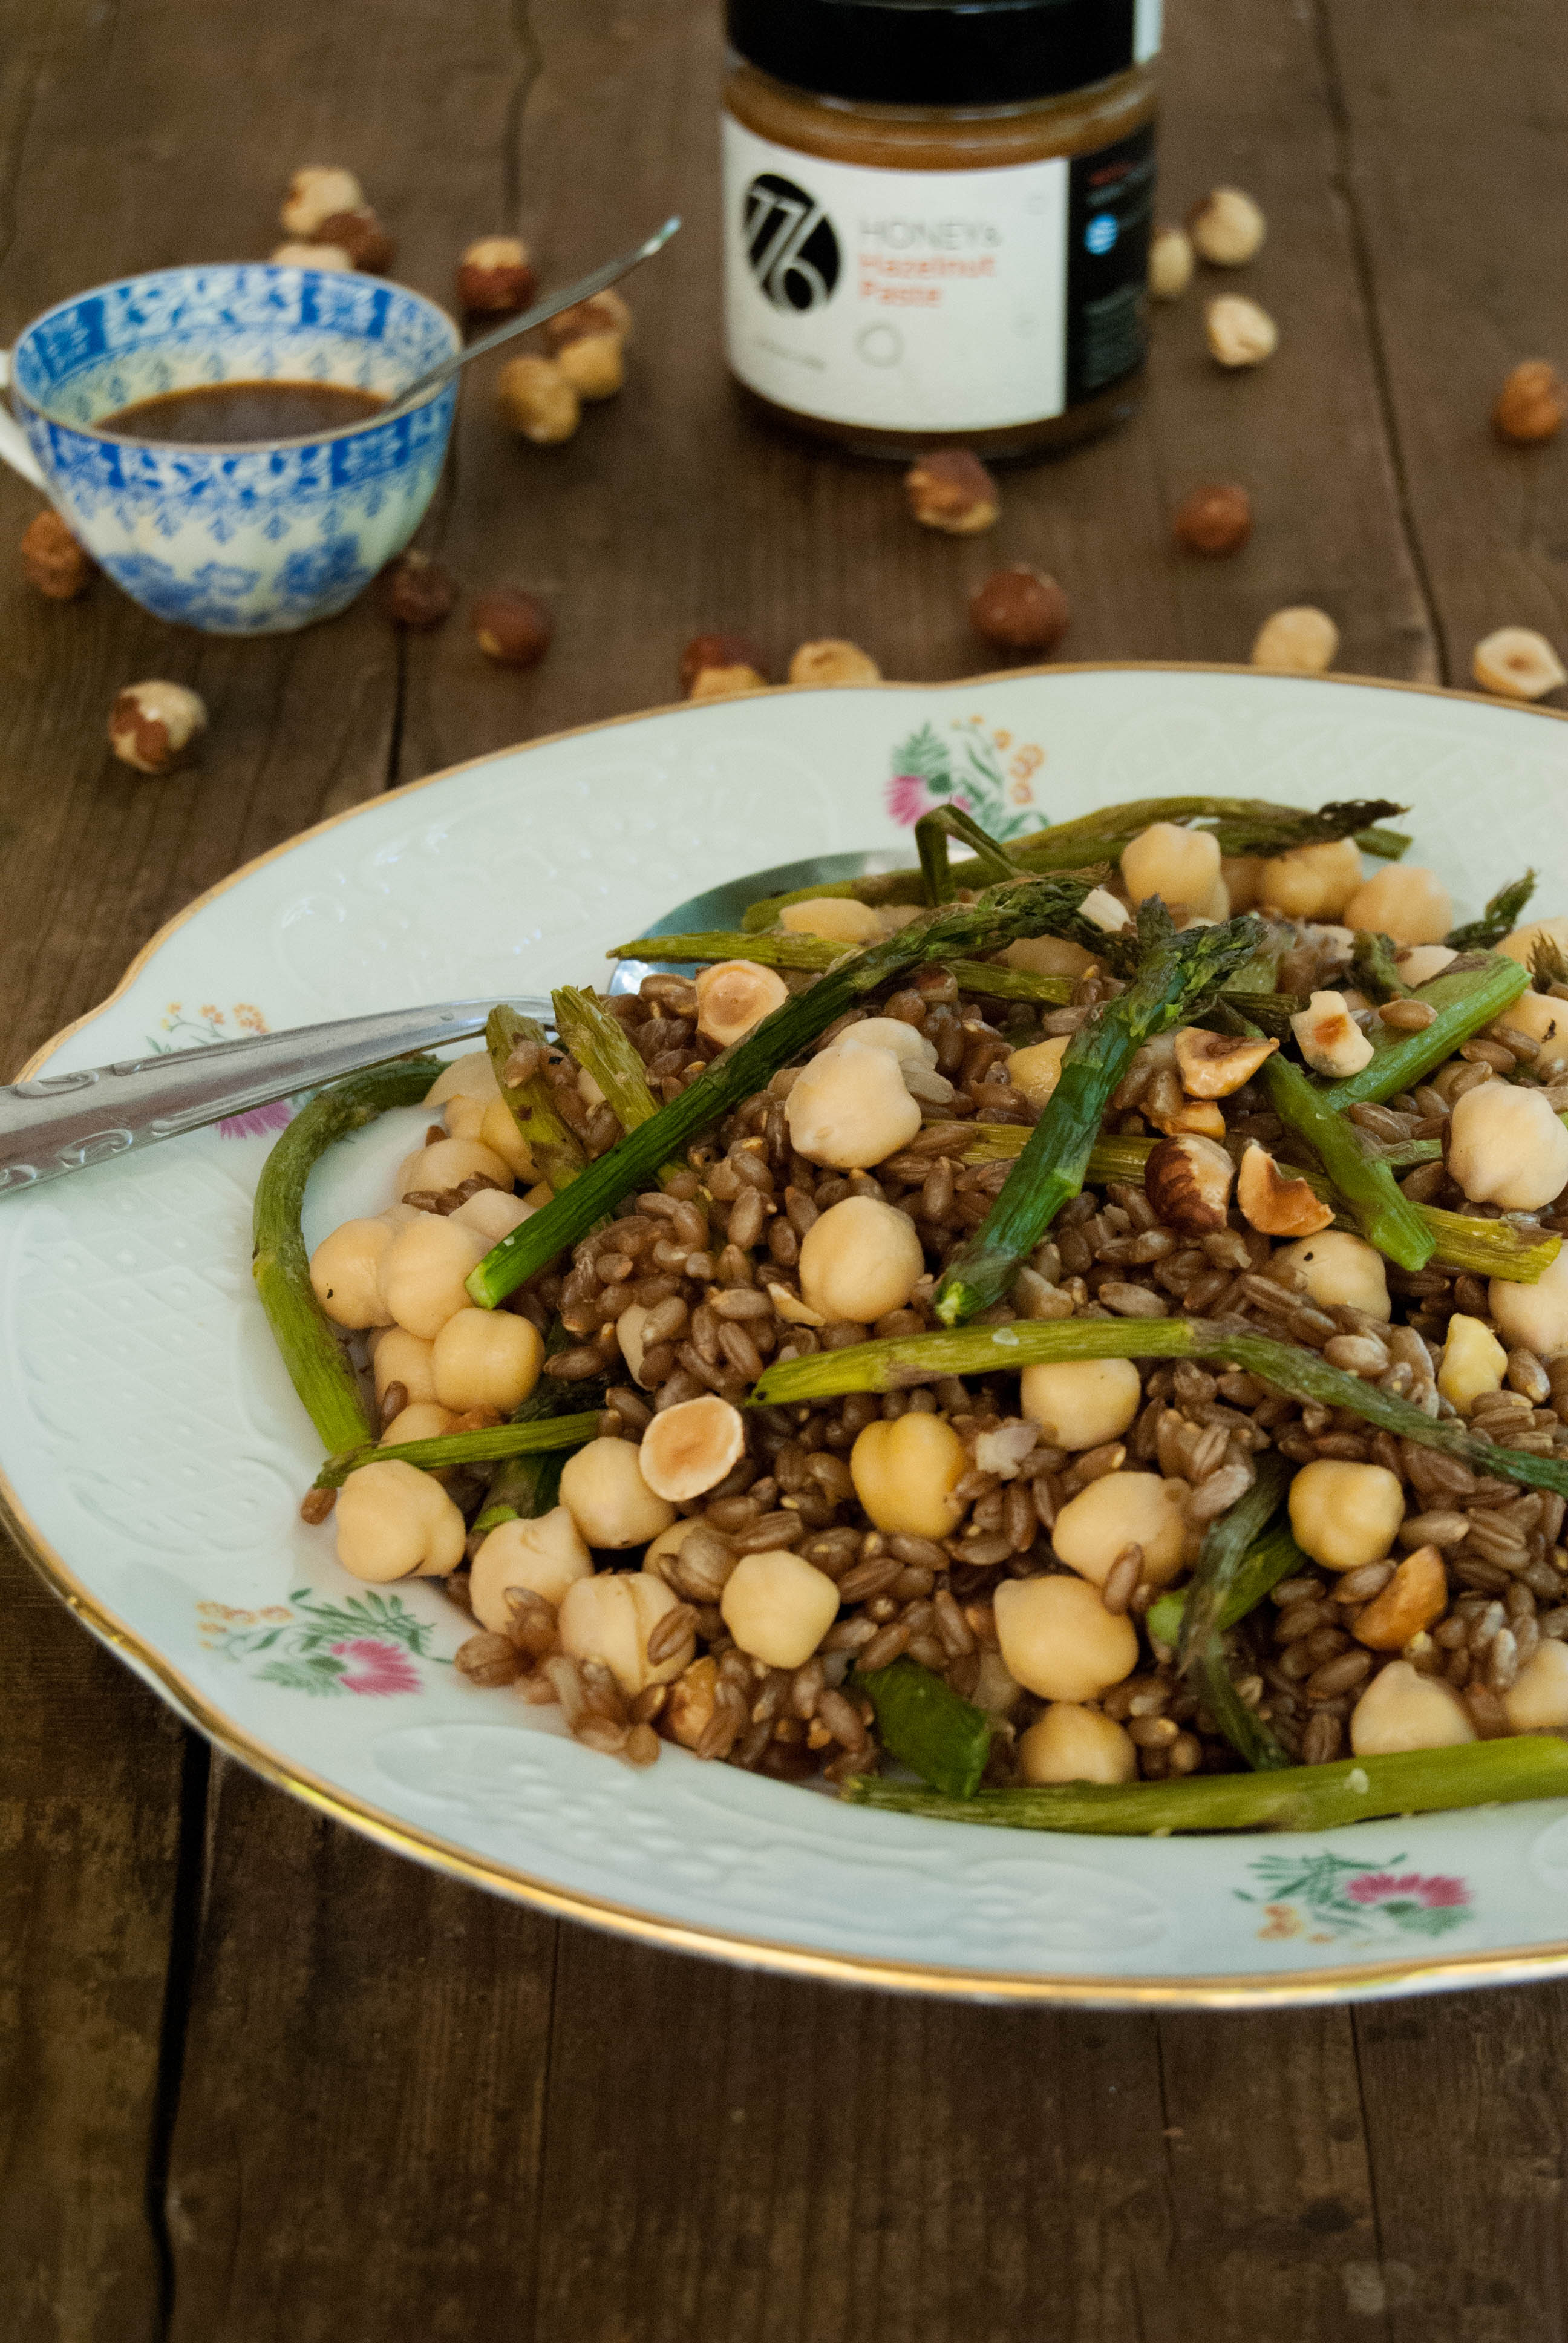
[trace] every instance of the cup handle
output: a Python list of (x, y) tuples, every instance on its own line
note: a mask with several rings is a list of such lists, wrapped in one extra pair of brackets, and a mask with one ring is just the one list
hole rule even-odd
[[(48, 494), (48, 485), (20, 427), (14, 419), (5, 403), (0, 399), (0, 458), (25, 480), (44, 493)], [(0, 349), (0, 388), (4, 388), (10, 381), (10, 352)]]

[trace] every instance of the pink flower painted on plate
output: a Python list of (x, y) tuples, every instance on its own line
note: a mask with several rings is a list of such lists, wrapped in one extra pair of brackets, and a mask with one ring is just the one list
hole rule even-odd
[(1379, 1905), (1397, 1899), (1412, 1900), (1430, 1909), (1467, 1906), (1472, 1897), (1463, 1881), (1452, 1875), (1411, 1874), (1396, 1875), (1385, 1872), (1362, 1875), (1346, 1884), (1346, 1893), (1352, 1901), (1364, 1906)]
[(221, 1119), (217, 1126), (220, 1136), (226, 1139), (259, 1137), (280, 1131), (293, 1120), (294, 1109), (288, 1100), (278, 1100), (238, 1114)]
[(370, 1638), (354, 1638), (330, 1645), (332, 1655), (347, 1663), (340, 1680), (345, 1690), (377, 1696), (421, 1690), (419, 1674), (407, 1655), (397, 1646)]
[(893, 776), (886, 785), (885, 802), (890, 815), (902, 826), (911, 826), (924, 814), (940, 804), (950, 804), (968, 813), (973, 810), (970, 799), (962, 793), (950, 792), (940, 796), (932, 793), (924, 779), (920, 774), (900, 773)]

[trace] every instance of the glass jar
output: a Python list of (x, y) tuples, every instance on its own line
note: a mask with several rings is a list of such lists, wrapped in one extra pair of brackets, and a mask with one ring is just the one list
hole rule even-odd
[(1147, 257), (1152, 215), (1159, 0), (728, 0), (731, 58), (723, 114), (726, 320), (729, 365), (739, 382), (769, 416), (849, 451), (900, 458), (958, 439), (987, 457), (1025, 456), (1064, 445), (1120, 422), (1134, 410), (1146, 348)]

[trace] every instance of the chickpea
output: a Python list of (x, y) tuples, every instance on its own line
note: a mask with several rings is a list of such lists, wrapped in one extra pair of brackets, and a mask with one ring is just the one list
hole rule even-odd
[(1404, 983), (1413, 988), (1423, 986), (1443, 971), (1458, 955), (1453, 949), (1444, 944), (1430, 944), (1406, 947), (1396, 954), (1396, 971)]
[(581, 1535), (592, 1546), (615, 1550), (643, 1544), (672, 1523), (675, 1507), (648, 1488), (641, 1473), (638, 1446), (620, 1438), (598, 1437), (570, 1456), (561, 1473), (560, 1498), (570, 1511)]
[(442, 1404), (458, 1412), (478, 1407), (495, 1408), (508, 1416), (532, 1391), (538, 1381), (543, 1361), (543, 1341), (529, 1320), (509, 1312), (464, 1308), (448, 1319), (434, 1340), (433, 1363), (437, 1395)]
[(818, 1164), (838, 1169), (870, 1168), (907, 1144), (920, 1129), (921, 1109), (905, 1087), (900, 1062), (889, 1050), (857, 1046), (852, 1031), (843, 1041), (812, 1059), (797, 1078), (786, 1100), (785, 1113), (792, 1144), (799, 1152)]
[(1122, 1726), (1100, 1710), (1058, 1700), (1022, 1735), (1017, 1747), (1021, 1780), (1031, 1785), (1050, 1785), (1079, 1781), (1115, 1785), (1138, 1778), (1137, 1748)]
[(870, 1197), (851, 1196), (829, 1207), (809, 1228), (799, 1249), (799, 1276), (802, 1299), (825, 1320), (868, 1323), (906, 1305), (924, 1272), (923, 1251), (913, 1222), (905, 1212)]
[(505, 1634), (512, 1623), (513, 1611), (507, 1598), (510, 1589), (527, 1589), (558, 1607), (571, 1584), (593, 1575), (593, 1560), (567, 1507), (559, 1505), (541, 1517), (507, 1521), (487, 1534), (472, 1562), (469, 1588), (472, 1609), (480, 1624), (493, 1633)]
[(1002, 1659), (1011, 1676), (1028, 1690), (1047, 1700), (1077, 1703), (1096, 1698), (1131, 1674), (1138, 1663), (1138, 1633), (1128, 1617), (1106, 1612), (1096, 1588), (1080, 1577), (1042, 1576), (1025, 1580), (1001, 1580), (993, 1597), (994, 1618)]
[(1037, 1109), (1042, 1111), (1057, 1087), (1069, 1037), (1052, 1037), (1010, 1053), (1006, 1062), (1007, 1080)]
[(609, 1668), (624, 1695), (633, 1698), (650, 1684), (671, 1682), (690, 1663), (695, 1652), (695, 1636), (687, 1636), (667, 1658), (653, 1665), (648, 1656), (648, 1638), (661, 1618), (676, 1605), (678, 1598), (660, 1579), (639, 1572), (608, 1572), (576, 1579), (568, 1587), (558, 1609), (561, 1649), (576, 1659), (598, 1659)]
[(698, 1523), (699, 1516), (678, 1518), (649, 1543), (644, 1554), (642, 1568), (655, 1576), (662, 1576), (661, 1564), (667, 1556), (678, 1556), (688, 1536)]
[(1170, 1583), (1181, 1569), (1185, 1534), (1181, 1503), (1185, 1490), (1155, 1473), (1118, 1470), (1091, 1483), (1062, 1506), (1050, 1536), (1058, 1559), (1098, 1586), (1103, 1585), (1120, 1554), (1135, 1542), (1143, 1549), (1143, 1579), (1158, 1588)]
[(708, 1393), (657, 1413), (645, 1433), (638, 1456), (644, 1483), (658, 1496), (674, 1502), (688, 1502), (716, 1487), (730, 1473), (746, 1451), (746, 1426), (739, 1410), (719, 1395)]
[(1227, 889), (1231, 909), (1236, 913), (1254, 908), (1261, 900), (1264, 859), (1260, 856), (1222, 857), (1221, 864), (1221, 877)]
[(950, 1493), (969, 1468), (969, 1459), (959, 1435), (943, 1417), (913, 1411), (891, 1422), (879, 1421), (867, 1425), (857, 1436), (849, 1459), (857, 1496), (876, 1528), (940, 1540), (951, 1533), (961, 1511)]
[(1568, 1047), (1568, 1001), (1529, 989), (1496, 1018), (1488, 1031), (1505, 1039), (1508, 1029), (1521, 1032), (1543, 1046), (1553, 1043), (1559, 1051)]
[(434, 1403), (437, 1397), (432, 1363), (433, 1344), (389, 1323), (377, 1342), (373, 1363), (376, 1395), (378, 1403), (395, 1382), (403, 1385), (408, 1403)]
[(1470, 1201), (1493, 1202), (1509, 1211), (1532, 1211), (1553, 1202), (1568, 1183), (1568, 1132), (1542, 1092), (1500, 1081), (1490, 1081), (1463, 1094), (1452, 1108), (1447, 1168)]
[(1493, 1278), (1488, 1288), (1488, 1307), (1504, 1341), (1512, 1346), (1529, 1349), (1545, 1360), (1568, 1353), (1568, 1246), (1564, 1246), (1533, 1285)]
[(1071, 1452), (1088, 1450), (1116, 1439), (1131, 1424), (1142, 1403), (1141, 1381), (1138, 1367), (1131, 1360), (1113, 1359), (1037, 1364), (1024, 1369), (1020, 1380), (1020, 1413), (1040, 1426), (1048, 1443)]
[(1508, 1359), (1503, 1345), (1479, 1319), (1457, 1312), (1449, 1321), (1442, 1363), (1437, 1377), (1438, 1391), (1462, 1415), (1470, 1415), (1481, 1396), (1503, 1389)]
[(487, 1102), (499, 1096), (499, 1088), (487, 1051), (483, 1049), (467, 1052), (447, 1063), (427, 1094), (425, 1104), (433, 1108), (443, 1105), (455, 1097), (462, 1096)]
[(1514, 930), (1495, 948), (1499, 952), (1527, 966), (1531, 965), (1535, 946), (1543, 940), (1554, 944), (1559, 950), (1568, 954), (1568, 916), (1559, 916), (1528, 923)]
[(1408, 1661), (1395, 1659), (1373, 1676), (1351, 1715), (1350, 1735), (1352, 1752), (1360, 1757), (1453, 1745), (1473, 1741), (1478, 1737), (1462, 1701), (1445, 1679), (1421, 1675)]
[(1296, 849), (1263, 860), (1259, 870), (1257, 901), (1291, 918), (1312, 920), (1335, 920), (1361, 882), (1362, 858), (1352, 838)]
[(500, 1159), (518, 1180), (533, 1181), (538, 1175), (531, 1154), (518, 1129), (509, 1106), (504, 1098), (498, 1097), (487, 1104), (480, 1135), (483, 1145), (493, 1154)]
[(1382, 1466), (1321, 1458), (1298, 1470), (1289, 1488), (1288, 1509), (1292, 1534), (1304, 1552), (1326, 1569), (1342, 1574), (1387, 1556), (1404, 1514), (1403, 1491), (1398, 1476)]
[(617, 1339), (628, 1372), (634, 1383), (642, 1386), (642, 1363), (645, 1345), (644, 1329), (651, 1311), (643, 1305), (630, 1304), (615, 1322)]
[(336, 1502), (335, 1515), (337, 1560), (356, 1577), (370, 1583), (387, 1583), (412, 1575), (446, 1575), (456, 1570), (463, 1559), (467, 1532), (462, 1513), (436, 1480), (398, 1459), (370, 1462), (349, 1475)]
[(696, 979), (699, 1032), (723, 1046), (729, 1046), (750, 1031), (789, 997), (788, 986), (778, 970), (749, 961), (736, 959), (705, 967)]
[(485, 1141), (450, 1138), (429, 1144), (407, 1160), (400, 1179), (400, 1192), (404, 1195), (421, 1191), (444, 1192), (477, 1174), (491, 1179), (503, 1190), (509, 1191), (513, 1184), (513, 1168)]
[(437, 1401), (411, 1402), (384, 1426), (380, 1434), (379, 1445), (393, 1446), (440, 1437), (450, 1431), (454, 1418), (451, 1411)]
[(1416, 866), (1386, 865), (1372, 878), (1355, 890), (1342, 908), (1344, 923), (1353, 929), (1386, 933), (1395, 943), (1439, 944), (1453, 922), (1451, 900), (1432, 871)]
[(449, 1137), (462, 1141), (478, 1141), (487, 1107), (487, 1101), (459, 1093), (453, 1096), (444, 1105), (443, 1117)]
[(1543, 1640), (1520, 1671), (1513, 1685), (1503, 1696), (1504, 1712), (1514, 1733), (1543, 1731), (1562, 1732), (1568, 1728), (1568, 1646), (1558, 1639)]
[(853, 946), (879, 940), (883, 931), (876, 910), (848, 897), (825, 897), (785, 905), (779, 920), (783, 932), (809, 934)]
[(1303, 1275), (1308, 1299), (1322, 1307), (1350, 1306), (1386, 1321), (1392, 1317), (1383, 1256), (1363, 1240), (1346, 1232), (1327, 1230), (1286, 1247), (1275, 1256), (1276, 1263)]
[(1003, 956), (1006, 965), (1027, 971), (1049, 976), (1076, 979), (1095, 964), (1093, 955), (1082, 946), (1066, 940), (1044, 936), (1018, 940), (1008, 946)]
[(836, 1616), (840, 1604), (835, 1582), (795, 1553), (782, 1549), (743, 1554), (723, 1588), (719, 1606), (725, 1624), (739, 1647), (770, 1666), (788, 1669), (801, 1666), (813, 1654)]
[(535, 1208), (513, 1194), (488, 1188), (473, 1194), (448, 1217), (457, 1224), (477, 1233), (488, 1248), (499, 1243), (528, 1218)]
[(391, 1317), (379, 1287), (378, 1270), (395, 1232), (380, 1219), (354, 1219), (343, 1223), (317, 1247), (309, 1261), (311, 1288), (327, 1316), (337, 1324), (352, 1331), (389, 1324)]
[(915, 1027), (895, 1018), (872, 1017), (861, 1020), (847, 1029), (839, 1041), (859, 1047), (872, 1047), (890, 1051), (902, 1065), (930, 1070), (936, 1068), (938, 1054), (935, 1043)]
[(1210, 895), (1220, 877), (1221, 859), (1218, 842), (1211, 834), (1163, 821), (1154, 823), (1133, 838), (1122, 850), (1120, 869), (1124, 888), (1134, 905), (1159, 894), (1168, 906), (1180, 902), (1197, 911)]
[(470, 1302), (464, 1282), (488, 1249), (477, 1233), (449, 1220), (427, 1212), (395, 1233), (381, 1258), (379, 1278), (382, 1299), (392, 1319), (406, 1331), (431, 1342), (449, 1318)]

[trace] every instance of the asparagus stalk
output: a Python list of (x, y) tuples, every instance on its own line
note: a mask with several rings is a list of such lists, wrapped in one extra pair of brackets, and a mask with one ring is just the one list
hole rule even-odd
[(1300, 1068), (1276, 1052), (1260, 1071), (1271, 1104), (1282, 1121), (1313, 1150), (1336, 1193), (1344, 1198), (1363, 1237), (1406, 1271), (1419, 1271), (1432, 1255), (1436, 1240), (1413, 1203), (1400, 1192), (1388, 1163), (1367, 1154), (1354, 1123), (1326, 1102), (1323, 1091)]
[(1266, 1772), (1121, 1785), (1075, 1785), (982, 1791), (971, 1798), (954, 1798), (866, 1775), (850, 1777), (840, 1794), (849, 1803), (932, 1819), (1097, 1835), (1152, 1835), (1237, 1830), (1321, 1830), (1364, 1820), (1568, 1795), (1568, 1740), (1533, 1735)]
[(1219, 1618), (1253, 1544), (1282, 1503), (1291, 1476), (1286, 1461), (1275, 1453), (1260, 1458), (1254, 1487), (1208, 1530), (1187, 1597), (1177, 1656), (1179, 1668), (1197, 1688), (1222, 1734), (1252, 1771), (1284, 1769), (1291, 1762), (1289, 1754), (1264, 1723), (1238, 1695), (1226, 1657)]
[(533, 1043), (542, 1051), (547, 1038), (541, 1026), (501, 1003), (491, 1011), (486, 1028), (487, 1046), (501, 1092), (539, 1174), (558, 1195), (585, 1168), (586, 1159), (578, 1139), (559, 1116), (543, 1065), (519, 1084), (507, 1081), (514, 1053), (523, 1043)]
[(638, 1188), (659, 1164), (681, 1151), (692, 1137), (765, 1086), (773, 1074), (859, 1001), (906, 969), (957, 953), (995, 950), (1019, 936), (1032, 933), (1062, 904), (1081, 901), (1085, 889), (1071, 881), (1026, 880), (984, 896), (974, 905), (942, 911), (859, 952), (847, 953), (814, 987), (785, 1002), (681, 1093), (619, 1142), (489, 1253), (470, 1275), (467, 1288), (477, 1305), (490, 1308), (582, 1235), (625, 1194)]
[(1358, 987), (1371, 1001), (1381, 1002), (1395, 999), (1412, 997), (1413, 990), (1399, 977), (1394, 961), (1394, 947), (1390, 938), (1379, 932), (1362, 930), (1355, 932), (1351, 966)]
[(954, 901), (957, 890), (951, 873), (948, 845), (950, 836), (971, 847), (977, 868), (991, 881), (1004, 880), (1017, 874), (1020, 867), (965, 810), (950, 805), (934, 809), (916, 820), (915, 832), (925, 900), (931, 905)]
[(1482, 967), (1442, 973), (1411, 996), (1432, 1006), (1437, 1013), (1432, 1023), (1419, 1031), (1393, 1034), (1375, 1046), (1372, 1058), (1359, 1072), (1332, 1086), (1327, 1094), (1328, 1103), (1337, 1111), (1362, 1101), (1381, 1101), (1412, 1087), (1483, 1026), (1494, 1021), (1530, 984), (1529, 972), (1518, 962), (1493, 955)]
[(1534, 891), (1537, 875), (1532, 868), (1493, 895), (1478, 919), (1453, 928), (1443, 940), (1458, 952), (1493, 950), (1520, 924), (1526, 906)]
[(600, 1415), (595, 1411), (440, 1435), (416, 1442), (386, 1445), (365, 1443), (328, 1457), (313, 1485), (318, 1488), (339, 1488), (352, 1473), (373, 1462), (401, 1461), (430, 1473), (449, 1467), (579, 1447), (597, 1436)]
[(888, 1753), (950, 1797), (968, 1798), (978, 1789), (990, 1754), (994, 1725), (985, 1711), (957, 1694), (937, 1675), (907, 1657), (900, 1657), (883, 1669), (853, 1675), (853, 1686), (871, 1698), (879, 1738)]
[[(480, 1512), (471, 1526), (474, 1532), (484, 1533), (510, 1518), (536, 1518), (550, 1511), (557, 1502), (563, 1451), (522, 1452), (503, 1460), (492, 1474)], [(584, 1412), (585, 1400), (597, 1408), (602, 1401), (604, 1387), (599, 1378), (590, 1378), (566, 1383), (545, 1373), (512, 1414), (514, 1424), (533, 1423)], [(557, 1319), (546, 1338), (546, 1361), (578, 1340), (567, 1332)]]
[(1200, 998), (1211, 991), (1253, 952), (1261, 929), (1251, 917), (1175, 934), (1157, 898), (1139, 911), (1139, 932), (1146, 955), (1139, 975), (1124, 991), (1095, 1011), (1069, 1041), (1057, 1085), (984, 1224), (953, 1256), (938, 1287), (933, 1307), (945, 1324), (954, 1325), (1000, 1299), (1010, 1289), (1019, 1265), (1064, 1204), (1080, 1192), (1109, 1099), (1141, 1043), (1181, 1022)]
[[(843, 957), (845, 947), (828, 939), (807, 936), (714, 931), (699, 934), (639, 938), (616, 948), (607, 957), (681, 964), (747, 960), (764, 966), (820, 972)], [(1007, 1000), (1024, 1000), (1060, 1007), (1070, 1000), (1073, 987), (1070, 979), (1045, 976), (1003, 965), (950, 958), (943, 963), (964, 992)]]
[[(562, 987), (552, 995), (558, 1036), (579, 1065), (596, 1081), (626, 1132), (638, 1127), (658, 1113), (660, 1105), (648, 1084), (644, 1064), (624, 1027), (593, 994)], [(682, 1157), (662, 1163), (656, 1173), (662, 1186), (687, 1168)]]
[(752, 1389), (751, 1404), (767, 1405), (807, 1403), (849, 1393), (900, 1389), (942, 1376), (1014, 1373), (1037, 1363), (1114, 1357), (1220, 1359), (1255, 1374), (1289, 1396), (1352, 1412), (1378, 1428), (1454, 1457), (1474, 1471), (1568, 1494), (1568, 1459), (1537, 1456), (1477, 1437), (1454, 1422), (1440, 1421), (1373, 1384), (1334, 1368), (1309, 1348), (1259, 1333), (1243, 1322), (1181, 1318), (1024, 1321), (868, 1342), (772, 1363)]
[(253, 1275), (273, 1336), (298, 1395), (326, 1448), (330, 1451), (357, 1444), (373, 1436), (357, 1378), (311, 1286), (301, 1224), (302, 1202), (310, 1170), (331, 1144), (392, 1108), (421, 1102), (442, 1070), (437, 1059), (401, 1060), (353, 1076), (318, 1093), (291, 1122), (269, 1152), (256, 1194), (253, 1224)]
[[(1267, 1531), (1245, 1555), (1219, 1609), (1216, 1624), (1221, 1634), (1248, 1615), (1282, 1579), (1312, 1566), (1293, 1538), (1287, 1523), (1282, 1520)], [(1150, 1636), (1174, 1651), (1179, 1645), (1187, 1599), (1187, 1590), (1172, 1590), (1160, 1596), (1144, 1616)]]

